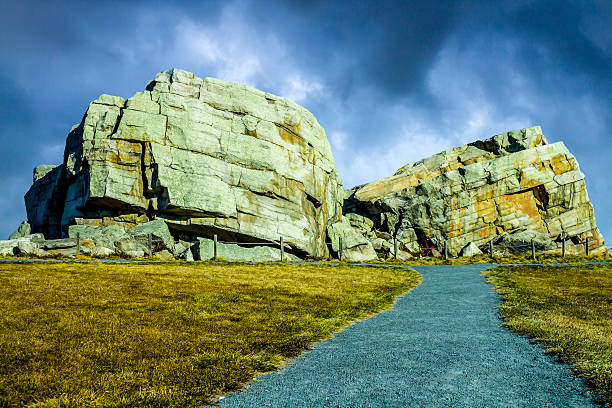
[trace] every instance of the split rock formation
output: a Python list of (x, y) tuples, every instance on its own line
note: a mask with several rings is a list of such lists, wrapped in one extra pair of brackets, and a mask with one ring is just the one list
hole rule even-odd
[(159, 73), (146, 89), (128, 99), (104, 94), (90, 104), (82, 120), (68, 133), (63, 162), (58, 166), (38, 166), (34, 171), (34, 182), (25, 197), (28, 220), (8, 241), (0, 241), (0, 254), (72, 254), (78, 234), (81, 252), (99, 256), (115, 255), (141, 257), (151, 250), (159, 259), (209, 259), (212, 255), (212, 236), (218, 235), (220, 256), (229, 259), (279, 260), (279, 240), (283, 236), (286, 259), (338, 257), (339, 238), (343, 237), (343, 257), (361, 261), (392, 257), (396, 253), (401, 258), (440, 253), (446, 242), (451, 255), (475, 255), (493, 240), (500, 251), (513, 252), (516, 243), (535, 239), (540, 251), (557, 251), (562, 239), (579, 244), (589, 237), (591, 253), (608, 253), (596, 224), (579, 164), (562, 143), (548, 144), (539, 127), (517, 130), (449, 150), (401, 168), (392, 176), (344, 191), (325, 132), (311, 113), (289, 100), (246, 86), (211, 78), (202, 79), (186, 71), (175, 69)]

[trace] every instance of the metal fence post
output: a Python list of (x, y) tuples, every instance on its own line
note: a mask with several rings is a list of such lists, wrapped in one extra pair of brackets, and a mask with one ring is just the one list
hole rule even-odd
[(493, 240), (490, 240), (489, 243), (489, 254), (492, 259), (493, 257)]
[(394, 237), (394, 259), (397, 259), (397, 239), (398, 238)]
[(218, 235), (214, 234), (213, 239), (213, 249), (214, 251), (213, 256), (214, 254), (213, 259), (216, 260), (217, 258), (218, 253), (217, 252), (217, 236)]
[(448, 260), (448, 240), (445, 240), (444, 243), (444, 259), (447, 260)]
[(78, 257), (80, 253), (80, 234), (81, 233), (77, 232), (76, 237), (76, 257)]
[(565, 257), (565, 233), (563, 233), (562, 236), (562, 257)]
[(148, 233), (148, 256), (149, 258), (152, 257), (152, 234), (150, 233)]
[(342, 237), (339, 237), (339, 260), (342, 261), (343, 253), (343, 246)]
[(284, 260), (284, 241), (282, 235), (280, 238), (280, 261), (283, 262)]
[(536, 260), (535, 259), (535, 244), (534, 239), (531, 239), (531, 245), (532, 259)]

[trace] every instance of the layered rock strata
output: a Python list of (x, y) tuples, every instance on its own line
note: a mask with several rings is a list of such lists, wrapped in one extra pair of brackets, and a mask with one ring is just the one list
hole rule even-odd
[[(373, 228), (364, 235), (374, 244), (384, 232), (391, 238), (384, 244), (377, 243), (379, 256), (389, 257), (393, 239), (397, 240), (398, 250), (402, 256), (442, 251), (446, 240), (450, 255), (456, 255), (470, 243), (482, 247), (492, 240), (501, 242), (503, 237), (528, 230), (531, 234), (544, 235), (560, 247), (562, 238), (581, 245), (589, 238), (590, 253), (607, 253), (603, 238), (596, 225), (593, 208), (587, 194), (584, 177), (575, 158), (562, 143), (548, 144), (539, 126), (505, 133), (449, 150), (401, 168), (392, 176), (354, 188), (346, 192), (344, 212), (347, 217), (352, 213), (359, 214), (372, 220)], [(537, 248), (550, 250), (550, 243), (545, 243)]]
[(68, 135), (63, 162), (60, 166), (41, 166), (35, 170), (34, 183), (25, 197), (28, 217), (33, 233), (40, 232), (51, 239), (66, 236), (71, 225), (111, 226), (116, 224), (126, 229), (157, 219), (163, 219), (176, 239), (181, 234), (192, 240), (216, 234), (226, 241), (275, 243), (282, 235), (288, 251), (300, 256), (325, 257), (329, 254), (325, 243), (327, 224), (340, 220), (343, 192), (325, 132), (311, 113), (289, 100), (242, 85), (211, 78), (201, 79), (186, 71), (175, 69), (159, 73), (146, 89), (126, 100), (116, 96), (104, 95), (90, 104), (80, 124), (74, 126)]

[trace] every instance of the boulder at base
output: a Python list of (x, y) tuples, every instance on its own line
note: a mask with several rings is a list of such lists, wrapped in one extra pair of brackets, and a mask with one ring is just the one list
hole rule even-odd
[(25, 221), (23, 221), (19, 226), (17, 230), (10, 235), (8, 239), (11, 240), (21, 238), (27, 236), (31, 234), (31, 227), (29, 223)]
[[(333, 252), (339, 257), (340, 251), (340, 238), (342, 238), (342, 260), (355, 261), (369, 261), (378, 259), (377, 254), (371, 242), (363, 235), (364, 229), (360, 229), (359, 226), (369, 225), (366, 223), (358, 223), (358, 226), (354, 226), (347, 217), (342, 217), (341, 220), (328, 226), (328, 234)], [(352, 218), (362, 221), (361, 219), (353, 216)]]
[(483, 254), (483, 253), (472, 241), (465, 246), (460, 251), (459, 255), (463, 257), (469, 257)]
[(528, 229), (511, 234), (505, 234), (495, 241), (495, 246), (511, 254), (520, 255), (526, 253), (531, 252), (532, 248), (531, 246), (532, 240), (537, 252), (555, 251), (558, 247), (555, 243), (547, 234)]
[[(222, 243), (218, 241), (217, 248), (217, 258), (228, 261), (250, 261), (261, 262), (280, 261), (281, 257), (280, 248), (268, 246), (256, 246), (244, 244), (242, 245)], [(196, 259), (201, 260), (209, 260), (214, 258), (214, 244), (213, 240), (203, 238), (199, 238), (198, 241)], [(295, 261), (300, 259), (297, 256), (284, 252), (284, 260), (289, 261)]]

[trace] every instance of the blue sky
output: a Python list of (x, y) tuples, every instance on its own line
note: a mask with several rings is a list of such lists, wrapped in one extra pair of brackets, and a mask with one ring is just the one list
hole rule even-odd
[(577, 158), (584, 173), (599, 226), (605, 237), (612, 237), (612, 189), (611, 185), (612, 137), (612, 4), (607, 1), (512, 1), (504, 2), (446, 1), (351, 2), (305, 1), (281, 2), (261, 1), (185, 2), (174, 1), (42, 2), (21, 1), (4, 4), (0, 27), (0, 239), (10, 234), (25, 217), (23, 196), (31, 184), (32, 168), (40, 164), (60, 164), (68, 129), (80, 120), (90, 101), (105, 93), (128, 97), (141, 90), (157, 72), (174, 67), (190, 70), (200, 77), (210, 76), (243, 83), (295, 100), (313, 112), (327, 133), (345, 188), (390, 175), (402, 165), (466, 142), (522, 127), (540, 125), (550, 142), (563, 141)]

